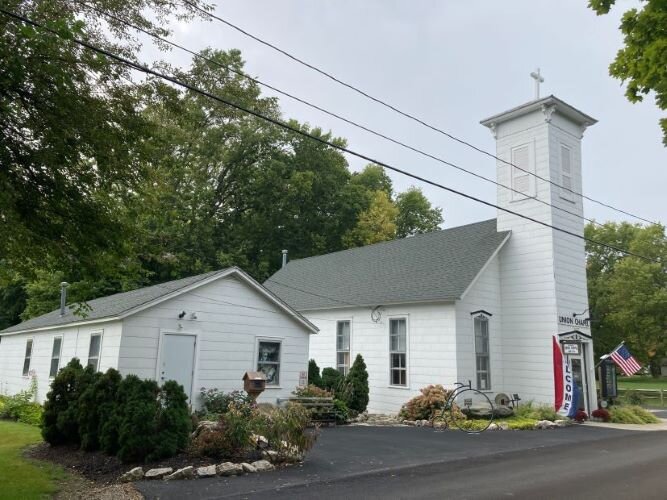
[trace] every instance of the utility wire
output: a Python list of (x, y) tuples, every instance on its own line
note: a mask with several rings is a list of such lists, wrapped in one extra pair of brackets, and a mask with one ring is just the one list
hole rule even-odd
[(550, 203), (537, 197), (531, 197), (520, 191), (439, 157), (393, 138), (319, 106), (264, 82), (232, 67), (200, 54), (179, 44), (138, 26), (115, 15), (79, 0), (74, 1), (109, 18), (126, 25), (155, 39), (179, 49), (213, 65), (227, 70), (252, 82), (274, 91), (280, 94), (326, 114), (353, 126), (433, 160), (483, 180), (543, 204), (601, 227), (605, 225), (582, 215)]
[(603, 243), (525, 215), (439, 183), (350, 149), (300, 129), (295, 128), (280, 120), (265, 115), (206, 91), (186, 82), (183, 82), (172, 76), (159, 72), (144, 65), (130, 60), (75, 37), (67, 38), (54, 30), (23, 16), (0, 8), (0, 12), (22, 22), (45, 30), (59, 37), (87, 48), (122, 63), (143, 73), (152, 75), (231, 107), (289, 131), (307, 138), (337, 150), (365, 160), (406, 176), (465, 198), (516, 216), (543, 226), (626, 255), (633, 256), (654, 263), (661, 264), (660, 261)]
[(252, 39), (278, 52), (300, 64), (353, 91), (417, 123), (476, 151), (513, 167), (545, 182), (602, 206), (650, 224), (657, 224), (650, 220), (590, 197), (516, 165), (496, 155), (462, 139), (403, 110), (379, 98), (375, 97), (367, 92), (297, 57), (273, 44), (254, 35), (225, 19), (203, 9), (187, 0), (181, 0), (208, 17), (218, 21)]

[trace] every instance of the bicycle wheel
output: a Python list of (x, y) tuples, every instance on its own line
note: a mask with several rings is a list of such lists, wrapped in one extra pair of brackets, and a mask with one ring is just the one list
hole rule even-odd
[(494, 408), (492, 403), (486, 394), (476, 389), (469, 388), (465, 388), (453, 394), (451, 399), (448, 403), (449, 420), (460, 430), (470, 434), (477, 434), (486, 431), (493, 421), (494, 415)]

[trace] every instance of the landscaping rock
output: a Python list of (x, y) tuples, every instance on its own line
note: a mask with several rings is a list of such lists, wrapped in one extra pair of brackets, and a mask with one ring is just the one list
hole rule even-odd
[(163, 468), (157, 468), (148, 470), (144, 475), (144, 479), (160, 479), (169, 474), (173, 473), (173, 468), (169, 467)]
[(165, 480), (173, 480), (186, 479), (190, 479), (194, 477), (195, 471), (193, 466), (187, 466), (177, 470), (171, 474), (164, 477)]
[(506, 422), (500, 422), (497, 424), (499, 430), (510, 430), (510, 427), (508, 423)]
[(272, 464), (266, 460), (258, 460), (260, 461), (253, 462), (251, 465), (255, 468), (257, 472), (269, 471), (274, 469), (275, 468), (273, 464)]
[(268, 448), (269, 446), (268, 440), (263, 436), (255, 434), (251, 434), (251, 441), (255, 443), (256, 443), (257, 448), (261, 450)]
[(570, 421), (568, 420), (556, 420), (552, 423), (554, 423), (556, 427), (566, 427), (572, 425)]
[(487, 429), (487, 430), (492, 431), (499, 430), (499, 428), (498, 424), (492, 423), (491, 423)]
[(256, 473), (257, 471), (256, 467), (249, 463), (242, 463), (241, 465), (244, 472), (247, 473)]
[(209, 465), (211, 466), (206, 466), (198, 467), (196, 471), (196, 473), (197, 477), (202, 478), (211, 477), (216, 476), (217, 472), (216, 467), (215, 465)]
[(144, 472), (142, 467), (136, 467), (123, 474), (120, 478), (120, 482), (130, 482), (139, 480), (144, 477)]
[(238, 475), (243, 473), (243, 469), (241, 464), (237, 464), (229, 462), (225, 462), (216, 466), (216, 471), (218, 475), (225, 476), (231, 476)]
[(216, 430), (218, 427), (218, 422), (214, 421), (200, 421), (197, 427), (194, 431), (191, 436), (192, 438), (196, 438), (202, 431), (207, 430), (207, 431)]
[(558, 427), (555, 423), (548, 420), (540, 420), (535, 424), (534, 428), (537, 429), (541, 430), (552, 429)]
[(495, 406), (494, 409), (494, 418), (505, 418), (513, 416), (514, 412), (514, 411), (511, 407), (505, 406)]
[(277, 452), (273, 450), (266, 450), (262, 452), (262, 456), (266, 459), (272, 462), (278, 461), (277, 460), (279, 456), (278, 452)]
[(433, 427), (436, 429), (446, 429), (447, 427), (447, 423), (443, 421), (436, 421), (433, 423)]

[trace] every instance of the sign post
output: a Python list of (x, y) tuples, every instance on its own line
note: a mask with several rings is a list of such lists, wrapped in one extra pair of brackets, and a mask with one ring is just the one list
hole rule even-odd
[(602, 400), (608, 400), (618, 397), (616, 366), (612, 359), (607, 357), (607, 358), (601, 360), (599, 367), (600, 395)]

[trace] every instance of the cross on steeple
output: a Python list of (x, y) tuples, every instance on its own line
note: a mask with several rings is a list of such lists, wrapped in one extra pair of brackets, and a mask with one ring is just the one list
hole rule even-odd
[(541, 76), (539, 67), (535, 72), (531, 72), (530, 75), (535, 81), (535, 100), (539, 99), (540, 93), (540, 83), (544, 83), (544, 78)]

